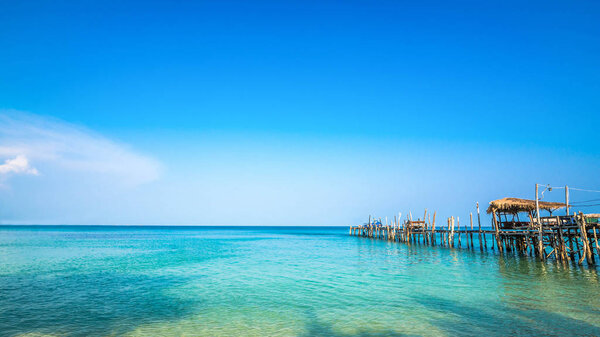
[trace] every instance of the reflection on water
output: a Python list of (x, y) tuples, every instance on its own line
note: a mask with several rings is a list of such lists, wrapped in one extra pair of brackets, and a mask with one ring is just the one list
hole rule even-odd
[(594, 269), (539, 262), (526, 257), (497, 255), (492, 252), (411, 245), (348, 236), (345, 228), (206, 228), (0, 227), (0, 336), (36, 335), (77, 336), (127, 335), (132, 336), (165, 335), (223, 336), (383, 336), (498, 335), (600, 335), (600, 308), (598, 272)]

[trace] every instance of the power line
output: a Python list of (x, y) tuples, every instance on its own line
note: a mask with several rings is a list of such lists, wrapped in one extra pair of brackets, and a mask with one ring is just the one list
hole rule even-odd
[(574, 205), (577, 204), (583, 204), (589, 202), (600, 201), (600, 199), (589, 199), (591, 200), (579, 201), (570, 202), (570, 204)]
[(579, 191), (592, 192), (600, 193), (600, 190), (594, 190), (582, 189), (569, 187), (569, 190), (575, 190)]
[[(593, 192), (600, 193), (600, 190), (581, 189), (580, 188), (568, 187), (569, 190), (583, 191), (586, 192)], [(546, 189), (544, 190), (548, 190), (550, 191), (554, 189), (564, 189), (567, 187), (563, 186), (552, 186), (546, 185)], [(545, 186), (541, 184), (537, 184), (541, 186), (539, 187)]]

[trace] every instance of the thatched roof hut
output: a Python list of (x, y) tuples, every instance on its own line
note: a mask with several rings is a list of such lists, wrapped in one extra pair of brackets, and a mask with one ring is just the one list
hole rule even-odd
[[(524, 199), (516, 198), (505, 198), (496, 200), (490, 202), (487, 211), (488, 214), (497, 211), (507, 213), (516, 214), (520, 212), (528, 212), (535, 211), (536, 207), (535, 200)], [(564, 203), (552, 202), (547, 202), (539, 201), (539, 206), (540, 210), (545, 210), (551, 212), (566, 206)]]

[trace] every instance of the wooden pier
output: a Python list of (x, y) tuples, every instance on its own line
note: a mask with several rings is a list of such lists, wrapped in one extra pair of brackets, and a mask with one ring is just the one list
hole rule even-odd
[(568, 204), (513, 198), (505, 198), (490, 202), (487, 212), (492, 216), (491, 228), (482, 228), (479, 203), (476, 208), (476, 228), (472, 212), (467, 223), (461, 223), (459, 217), (451, 217), (446, 219), (444, 226), (436, 226), (436, 213), (428, 216), (426, 209), (423, 219), (413, 220), (410, 213), (405, 220), (400, 220), (400, 214), (389, 223), (380, 219), (371, 219), (364, 225), (350, 227), (350, 235), (386, 240), (408, 244), (434, 245), (455, 248), (461, 248), (485, 251), (491, 249), (503, 254), (508, 253), (535, 256), (543, 260), (552, 259), (562, 262), (581, 265), (585, 262), (590, 265), (600, 264), (600, 243), (598, 239), (600, 232), (599, 222), (600, 214), (592, 214), (574, 213), (570, 215), (554, 216), (540, 216), (540, 211), (552, 212), (564, 207), (568, 208)]

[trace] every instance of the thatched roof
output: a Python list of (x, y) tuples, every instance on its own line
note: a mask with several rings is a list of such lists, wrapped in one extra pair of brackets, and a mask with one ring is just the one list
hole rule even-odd
[[(494, 210), (507, 213), (511, 213), (515, 214), (521, 212), (528, 212), (536, 210), (535, 200), (522, 199), (518, 198), (504, 198), (492, 201), (491, 201), (486, 213), (492, 213)], [(539, 201), (539, 207), (541, 210), (552, 211), (566, 206), (565, 204), (556, 202), (547, 202)]]

